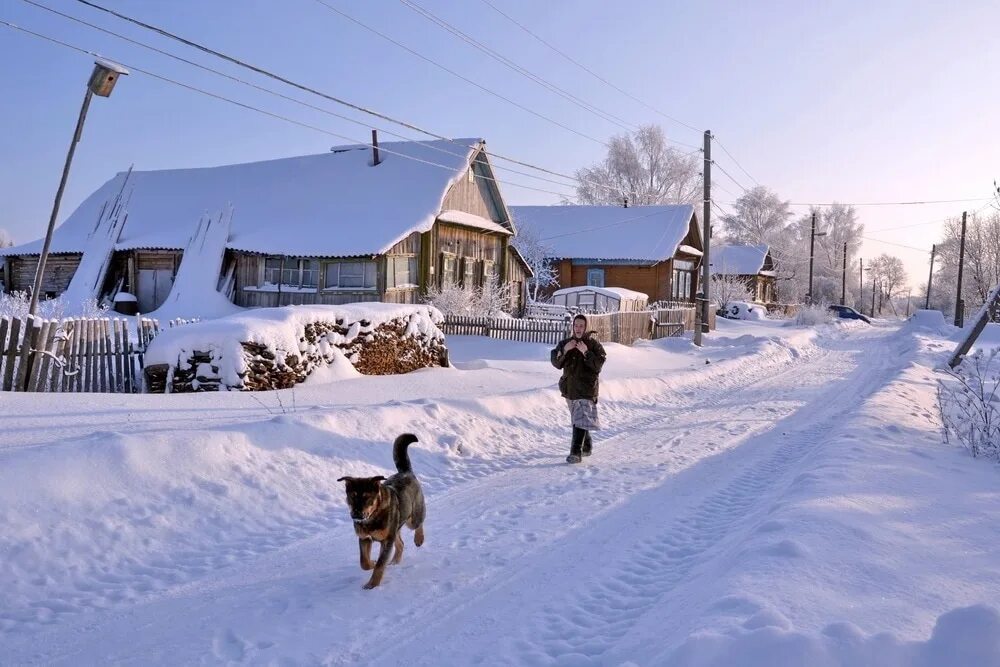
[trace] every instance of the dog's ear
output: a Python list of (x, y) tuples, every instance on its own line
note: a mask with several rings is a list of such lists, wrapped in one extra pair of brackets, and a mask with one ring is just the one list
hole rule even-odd
[(345, 476), (343, 477), (339, 478), (335, 481), (341, 482), (342, 481), (352, 481), (354, 478), (350, 476)]
[(371, 478), (369, 478), (373, 481), (382, 481), (386, 479), (386, 477), (382, 476), (375, 476)]

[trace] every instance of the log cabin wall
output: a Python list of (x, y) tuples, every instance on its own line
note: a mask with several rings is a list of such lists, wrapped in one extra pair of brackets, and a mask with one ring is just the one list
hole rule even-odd
[[(66, 253), (64, 254), (50, 254), (47, 258), (41, 289), (42, 296), (58, 296), (65, 292), (82, 259), (82, 253)], [(8, 264), (10, 268), (10, 284), (5, 285), (9, 291), (19, 291), (30, 292), (33, 286), (39, 258), (38, 254), (8, 257)]]

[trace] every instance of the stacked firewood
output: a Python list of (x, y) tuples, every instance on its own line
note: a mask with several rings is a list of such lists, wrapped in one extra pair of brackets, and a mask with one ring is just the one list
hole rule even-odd
[(172, 378), (168, 378), (166, 365), (146, 368), (147, 391), (165, 390), (168, 381), (172, 392), (233, 390), (254, 391), (290, 388), (303, 381), (317, 368), (337, 363), (349, 362), (363, 375), (403, 374), (420, 368), (448, 365), (448, 353), (443, 335), (437, 329), (428, 334), (413, 330), (408, 317), (400, 317), (374, 325), (368, 320), (347, 323), (343, 318), (332, 321), (317, 321), (306, 324), (298, 342), (298, 351), (276, 350), (262, 343), (240, 342), (243, 360), (238, 382), (228, 387), (219, 373), (219, 363), (208, 353), (196, 352), (174, 369)]

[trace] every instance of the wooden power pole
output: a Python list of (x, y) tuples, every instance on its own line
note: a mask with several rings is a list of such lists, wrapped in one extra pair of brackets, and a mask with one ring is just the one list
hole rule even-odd
[(962, 298), (962, 289), (964, 262), (965, 248), (966, 228), (967, 212), (963, 212), (960, 244), (959, 261), (957, 281), (957, 290), (954, 322), (955, 326), (964, 327), (964, 302)]
[(842, 294), (840, 304), (842, 305), (846, 305), (846, 284), (847, 262), (847, 243), (845, 240), (843, 248), (843, 259), (842, 282)]
[(703, 202), (703, 246), (702, 269), (702, 298), (700, 303), (696, 304), (696, 320), (693, 343), (701, 347), (703, 334), (709, 331), (710, 286), (711, 276), (710, 270), (711, 204), (711, 131), (707, 129), (704, 133)]
[(936, 250), (936, 244), (932, 246), (930, 265), (930, 271), (927, 286), (927, 291), (925, 303), (925, 309), (929, 309), (934, 266), (934, 262)]

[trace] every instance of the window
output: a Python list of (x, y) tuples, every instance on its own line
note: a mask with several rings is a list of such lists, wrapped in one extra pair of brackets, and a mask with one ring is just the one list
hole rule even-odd
[(265, 258), (264, 277), (264, 282), (268, 284), (295, 287), (316, 288), (318, 279), (319, 265), (318, 260), (274, 257)]
[(498, 279), (496, 264), (493, 260), (484, 260), (482, 264), (482, 284), (487, 285), (495, 283)]
[(477, 276), (475, 259), (466, 257), (462, 259), (462, 286), (468, 288), (476, 286), (476, 280)]
[(604, 287), (605, 285), (605, 272), (603, 268), (592, 268), (587, 270), (587, 286)]
[(676, 301), (690, 301), (692, 298), (692, 290), (694, 271), (680, 270), (675, 268), (673, 272), (673, 281), (671, 293), (672, 299)]
[(470, 167), (468, 171), (467, 179), (469, 183), (475, 183), (475, 175), (474, 168)]
[(448, 253), (441, 253), (441, 271), (440, 278), (442, 287), (455, 284), (456, 280), (456, 267), (457, 259), (455, 255)]
[(346, 261), (326, 263), (326, 271), (324, 289), (343, 289), (372, 290), (376, 288), (376, 266), (374, 261)]
[(393, 256), (388, 258), (387, 265), (387, 287), (396, 288), (414, 286), (418, 283), (417, 264), (417, 260), (416, 256)]

